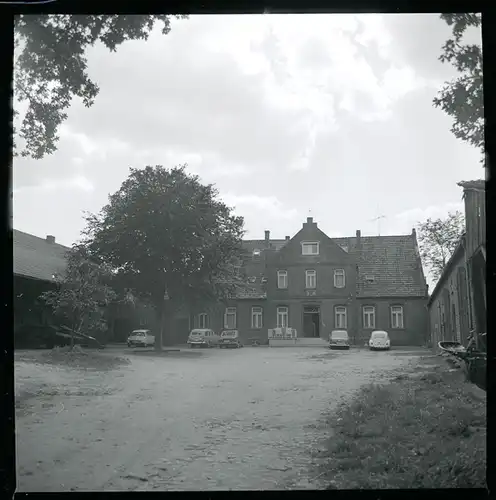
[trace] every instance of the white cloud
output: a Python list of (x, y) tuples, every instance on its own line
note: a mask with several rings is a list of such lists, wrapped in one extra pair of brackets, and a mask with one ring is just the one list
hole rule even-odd
[(52, 179), (46, 179), (41, 184), (32, 186), (26, 186), (13, 189), (13, 194), (16, 195), (22, 194), (27, 192), (40, 191), (52, 192), (62, 190), (70, 190), (74, 189), (79, 191), (88, 192), (92, 192), (95, 188), (93, 184), (85, 176), (80, 175), (67, 179), (62, 179), (58, 180)]
[(282, 219), (289, 220), (294, 219), (298, 220), (298, 210), (284, 206), (284, 204), (274, 196), (265, 197), (254, 195), (237, 195), (228, 193), (221, 196), (222, 200), (229, 206), (233, 207), (239, 215), (248, 214), (253, 210), (264, 213), (266, 215), (275, 219)]
[(417, 225), (418, 222), (424, 222), (429, 218), (433, 219), (444, 218), (451, 212), (459, 211), (464, 212), (464, 205), (463, 200), (459, 202), (449, 202), (442, 205), (433, 205), (423, 208), (418, 207), (404, 211), (396, 215), (396, 218), (402, 222), (407, 222), (412, 224), (412, 227)]

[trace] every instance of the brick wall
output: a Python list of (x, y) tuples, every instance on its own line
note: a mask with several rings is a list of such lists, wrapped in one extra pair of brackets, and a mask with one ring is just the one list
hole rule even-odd
[[(363, 306), (375, 306), (375, 330), (386, 330), (390, 337), (392, 346), (399, 345), (404, 345), (419, 346), (425, 344), (428, 337), (429, 329), (427, 310), (427, 298), (419, 298), (408, 298), (404, 299), (400, 298), (361, 298), (357, 300), (357, 315), (356, 319), (358, 326), (355, 332), (357, 344), (363, 344), (369, 340), (372, 329), (367, 329), (363, 327)], [(391, 306), (398, 305), (403, 306), (403, 329), (393, 329), (391, 321)]]

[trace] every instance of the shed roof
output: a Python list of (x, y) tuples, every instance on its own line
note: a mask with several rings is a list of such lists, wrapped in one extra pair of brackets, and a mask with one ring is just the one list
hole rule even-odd
[(14, 229), (13, 230), (14, 275), (54, 282), (54, 275), (62, 273), (66, 266), (66, 252), (71, 249), (57, 243), (50, 243), (45, 239)]

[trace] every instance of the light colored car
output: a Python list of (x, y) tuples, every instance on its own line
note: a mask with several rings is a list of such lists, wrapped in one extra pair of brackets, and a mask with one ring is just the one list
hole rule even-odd
[(237, 330), (225, 330), (221, 332), (219, 347), (222, 348), (242, 348), (243, 346), (239, 338), (239, 334)]
[(190, 333), (187, 342), (191, 348), (198, 347), (213, 347), (219, 344), (220, 336), (210, 329), (193, 329)]
[(350, 344), (348, 332), (345, 330), (333, 330), (329, 336), (329, 345), (330, 349), (350, 349)]
[(383, 350), (390, 350), (390, 341), (387, 331), (377, 330), (372, 332), (369, 342), (369, 346), (370, 350), (380, 349)]
[(150, 346), (154, 346), (155, 342), (155, 337), (150, 330), (146, 329), (133, 330), (131, 334), (128, 338), (127, 343), (128, 347), (139, 346), (146, 347)]

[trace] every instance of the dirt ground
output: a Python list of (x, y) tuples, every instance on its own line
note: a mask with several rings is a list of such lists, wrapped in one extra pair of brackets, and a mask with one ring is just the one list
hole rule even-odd
[(39, 365), (18, 356), (15, 364), (16, 388), (17, 491), (227, 490), (304, 489), (325, 487), (315, 475), (311, 458), (328, 437), (318, 428), (330, 410), (366, 384), (386, 380), (413, 363), (425, 352), (412, 350), (383, 352), (360, 350), (336, 352), (318, 348), (247, 348), (237, 350), (183, 350), (155, 356), (153, 352), (127, 352), (132, 363), (111, 371), (77, 370), (51, 365)]

